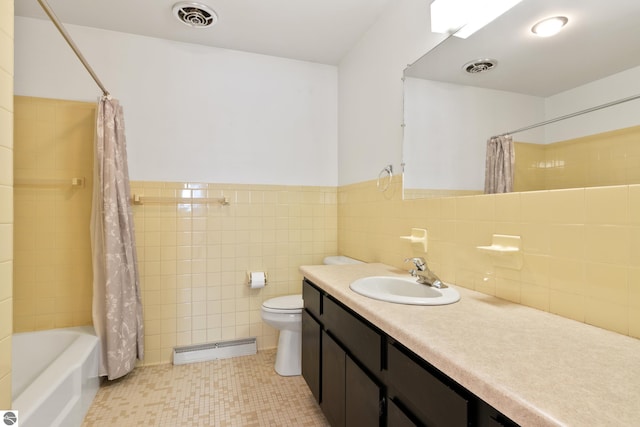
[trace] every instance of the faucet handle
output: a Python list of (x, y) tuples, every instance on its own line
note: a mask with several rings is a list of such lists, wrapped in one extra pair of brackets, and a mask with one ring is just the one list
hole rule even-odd
[(412, 258), (408, 258), (403, 262), (413, 262), (418, 271), (424, 271), (426, 267), (426, 262), (424, 258), (420, 257), (414, 257)]

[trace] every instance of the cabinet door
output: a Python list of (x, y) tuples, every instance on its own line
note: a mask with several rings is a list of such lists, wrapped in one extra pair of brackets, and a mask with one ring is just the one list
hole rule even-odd
[(321, 394), (320, 406), (327, 419), (332, 427), (341, 427), (345, 426), (345, 372), (346, 354), (342, 348), (324, 331), (322, 333)]
[(366, 426), (379, 426), (381, 418), (381, 387), (375, 382), (348, 356), (346, 358), (345, 388), (346, 400), (346, 425), (355, 427)]
[(382, 334), (375, 330), (369, 325), (344, 308), (337, 302), (330, 298), (324, 297), (322, 305), (322, 321), (325, 327), (357, 360), (375, 375), (378, 375), (382, 368), (382, 361), (381, 357), (383, 345), (383, 341)]
[(321, 367), (320, 363), (321, 341), (321, 326), (312, 316), (308, 314), (306, 310), (302, 310), (302, 355), (301, 353), (302, 374), (317, 402), (319, 402), (321, 397), (320, 390), (320, 371)]
[(433, 367), (429, 369), (403, 350), (393, 345), (388, 345), (388, 377), (391, 388), (391, 397), (397, 399), (405, 405), (417, 419), (426, 425), (436, 427), (466, 427), (469, 423), (469, 402), (466, 397), (459, 394), (446, 380), (443, 375), (436, 373)]

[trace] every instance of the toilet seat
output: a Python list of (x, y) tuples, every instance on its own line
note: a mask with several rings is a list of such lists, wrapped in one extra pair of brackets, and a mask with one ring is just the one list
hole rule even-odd
[(301, 313), (303, 306), (303, 302), (302, 295), (298, 294), (299, 295), (288, 295), (269, 299), (263, 302), (262, 309), (267, 312), (276, 313)]

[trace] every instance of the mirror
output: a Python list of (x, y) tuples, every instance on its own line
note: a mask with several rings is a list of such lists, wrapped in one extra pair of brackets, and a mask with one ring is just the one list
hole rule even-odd
[[(640, 3), (636, 0), (525, 0), (467, 39), (450, 36), (406, 69), (404, 75), (404, 128), (403, 151), (405, 199), (449, 195), (482, 194), (484, 187), (486, 141), (491, 137), (508, 133), (514, 137), (516, 158), (514, 191), (522, 191), (640, 183), (640, 99), (634, 98), (640, 91)], [(558, 15), (568, 17), (568, 23), (557, 36), (542, 38), (531, 33), (531, 27), (542, 19)], [(630, 97), (635, 99), (523, 131), (517, 130)], [(488, 67), (489, 59), (495, 60), (495, 66), (487, 72), (469, 73), (464, 70), (465, 64), (476, 61), (475, 69)]]

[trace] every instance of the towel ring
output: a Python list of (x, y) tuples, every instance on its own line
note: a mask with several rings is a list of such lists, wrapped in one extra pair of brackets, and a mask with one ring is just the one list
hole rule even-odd
[[(386, 166), (386, 167), (382, 169), (378, 176), (377, 183), (377, 188), (379, 192), (385, 192), (389, 187), (392, 181), (393, 177), (393, 168), (391, 164)], [(381, 185), (381, 180), (382, 180), (387, 177), (388, 177), (388, 179), (386, 183), (386, 185)]]

